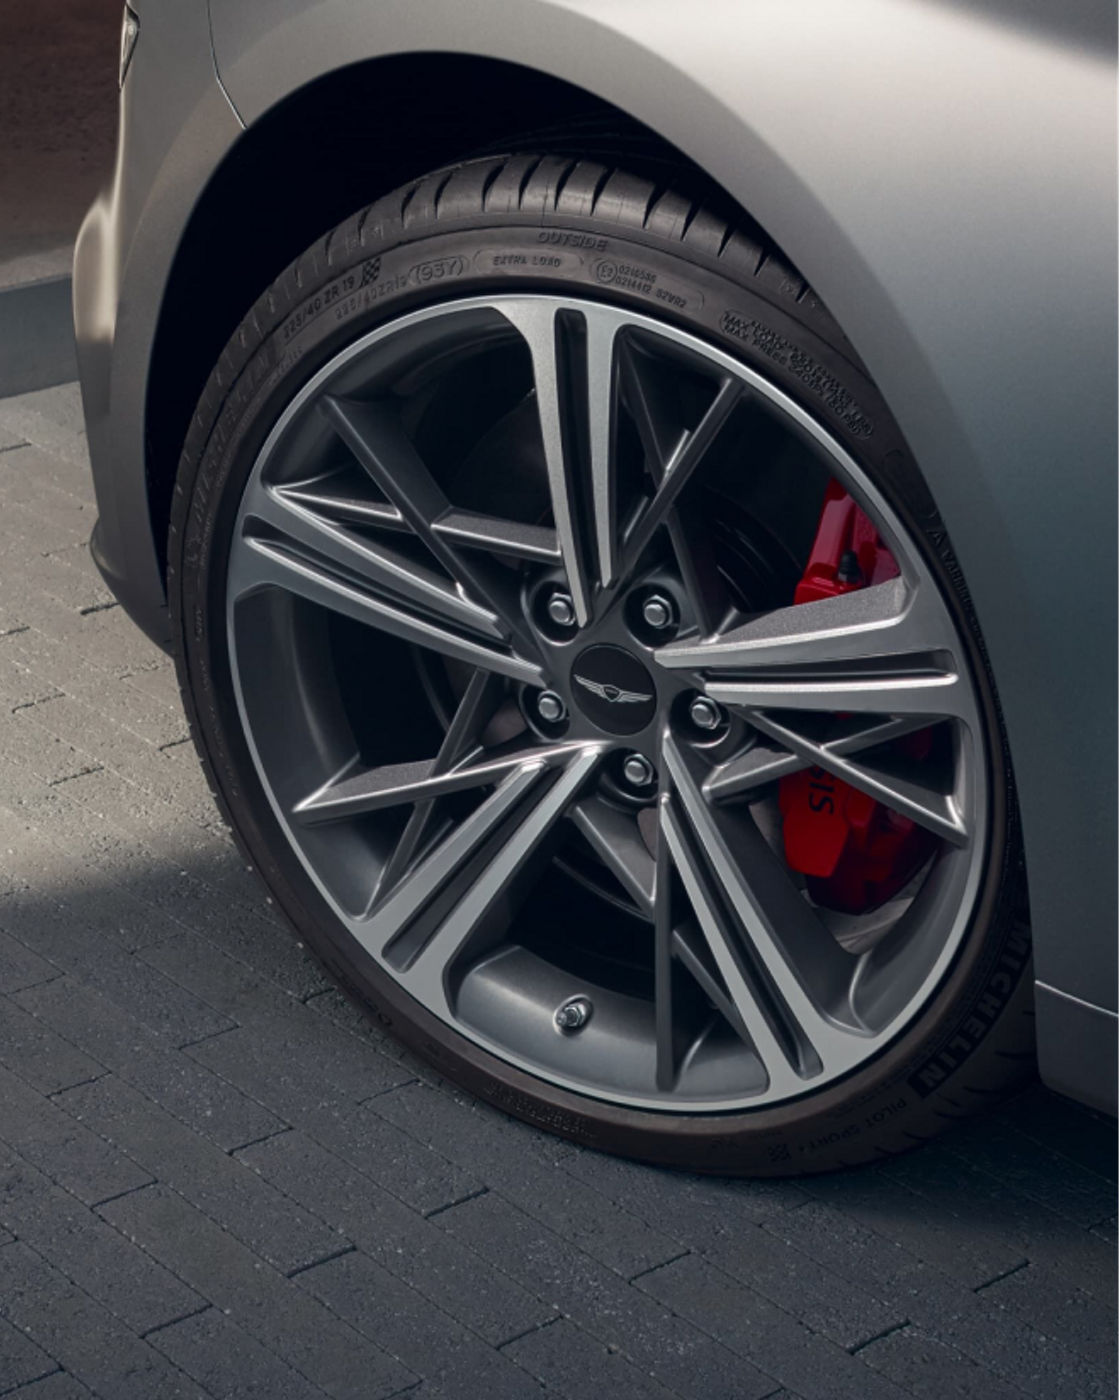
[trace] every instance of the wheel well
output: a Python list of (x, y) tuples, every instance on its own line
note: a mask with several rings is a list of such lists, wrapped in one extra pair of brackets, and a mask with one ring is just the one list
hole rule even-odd
[(146, 455), (151, 522), (162, 573), (166, 565), (166, 538), (174, 476), (191, 414), (223, 346), (257, 296), (315, 237), (362, 206), (410, 179), (455, 161), (520, 148), (612, 159), (659, 183), (666, 182), (745, 223), (745, 215), (679, 150), (621, 110), (579, 88), (538, 71), (496, 60), (449, 54), (414, 54), (367, 61), (325, 76), (280, 103), (246, 131), (207, 185), (190, 219), (172, 267), (155, 336), (146, 402)]

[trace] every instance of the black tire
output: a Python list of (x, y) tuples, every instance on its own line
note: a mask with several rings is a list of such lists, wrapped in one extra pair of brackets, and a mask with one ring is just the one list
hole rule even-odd
[[(995, 693), (969, 598), (937, 511), (898, 428), (850, 345), (807, 285), (774, 248), (675, 193), (597, 164), (522, 155), (480, 161), (427, 176), (380, 200), (323, 236), (260, 296), (226, 347), (202, 395), (182, 452), (170, 524), (168, 581), (179, 678), (193, 734), (213, 791), (242, 848), (300, 937), (380, 1022), (445, 1075), (509, 1113), (589, 1146), (672, 1166), (719, 1173), (782, 1174), (833, 1169), (906, 1149), (997, 1097), (1024, 1074), (1032, 1055), (1031, 983), (1014, 794)], [(514, 289), (550, 289), (636, 307), (685, 328), (767, 376), (825, 426), (856, 459), (908, 526), (938, 580), (966, 644), (990, 733), (991, 844), (971, 927), (941, 984), (921, 1015), (876, 1060), (813, 1094), (771, 1109), (704, 1115), (625, 1109), (559, 1088), (485, 1052), (424, 1010), (357, 951), (289, 849), (255, 773), (234, 704), (224, 622), (224, 567), (242, 486), (268, 430), (297, 389), (342, 346), (401, 312), (447, 298)]]

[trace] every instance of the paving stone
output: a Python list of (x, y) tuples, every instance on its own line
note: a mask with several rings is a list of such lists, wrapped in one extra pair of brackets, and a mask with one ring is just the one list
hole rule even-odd
[(163, 1324), (197, 1307), (202, 1301), (174, 1275), (136, 1249), (84, 1205), (8, 1148), (0, 1148), (0, 1219), (18, 1237), (90, 1296), (138, 1333)]
[(189, 935), (143, 951), (143, 958), (240, 1025), (251, 1029), (256, 1040), (251, 1054), (272, 1061), (272, 1072), (284, 1076), (287, 1063), (292, 1061), (293, 1093), (300, 1093), (298, 1086), (317, 1078), (335, 1094), (346, 1094), (354, 1103), (401, 1083), (409, 1076), (395, 1063), (380, 1054), (375, 1047), (328, 1023), (254, 969), (218, 949), (207, 940)]
[(566, 1319), (560, 1319), (510, 1342), (502, 1350), (532, 1375), (562, 1394), (574, 1396), (587, 1395), (601, 1389), (614, 1400), (669, 1400), (671, 1393), (641, 1372), (616, 1351), (597, 1343)]
[[(61, 969), (35, 952), (0, 928), (0, 993), (9, 994), (46, 982), (61, 975)], [(0, 901), (0, 925), (4, 923), (3, 904)]]
[(679, 1244), (563, 1171), (555, 1159), (564, 1157), (563, 1146), (489, 1109), (421, 1083), (411, 1083), (371, 1100), (367, 1107), (421, 1141), (452, 1151), (515, 1203), (627, 1278), (679, 1254)]
[(81, 1121), (97, 1123), (97, 1131), (206, 1214), (280, 1270), (286, 1273), (334, 1254), (349, 1241), (314, 1218), (239, 1161), (227, 1155), (114, 1076), (60, 1095), (59, 1103)]
[(282, 1119), (196, 1062), (186, 1052), (172, 1048), (144, 1026), (139, 1025), (99, 993), (67, 976), (20, 994), (17, 1003), (57, 1030), (65, 1030), (70, 1039), (123, 1079), (135, 1086), (189, 1127), (209, 1138), (226, 1152), (287, 1127)]
[(337, 1400), (380, 1400), (416, 1383), (419, 1378), (342, 1321), (286, 1277), (271, 1268), (176, 1194), (158, 1184), (104, 1205), (99, 1213), (132, 1241), (170, 1267), (223, 1311), (239, 1328)]
[(630, 1359), (638, 1368), (681, 1396), (735, 1395), (738, 1400), (760, 1400), (771, 1395), (777, 1383), (688, 1322), (661, 1307), (614, 1272), (492, 1191), (440, 1213), (435, 1222), (575, 1323), (601, 1345)]
[(150, 1338), (151, 1345), (205, 1388), (210, 1395), (236, 1400), (315, 1400), (323, 1393), (273, 1354), (256, 1342), (216, 1309), (212, 1308), (163, 1329)]
[(1116, 1363), (1116, 1311), (1080, 1289), (1070, 1289), (1063, 1278), (1044, 1263), (1032, 1263), (982, 1289), (984, 1303), (1001, 1307), (1044, 1335), (1062, 1340), (1066, 1346), (1105, 1371)]
[(57, 1363), (47, 1353), (22, 1331), (4, 1318), (0, 1316), (0, 1394), (5, 1394), (58, 1370)]
[(108, 1145), (105, 1141), (6, 1070), (0, 1069), (0, 1103), (4, 1106), (0, 1122), (0, 1139), (39, 1171), (88, 1205), (151, 1182), (151, 1175)]
[(542, 1400), (541, 1384), (418, 1291), (359, 1250), (296, 1275), (296, 1282), (367, 1336), (376, 1341), (427, 1380), (414, 1394), (458, 1400)]
[(654, 1270), (637, 1281), (637, 1286), (753, 1363), (779, 1383), (816, 1400), (903, 1400), (905, 1392), (840, 1348), (809, 1331), (783, 1310), (737, 1283), (698, 1255), (690, 1255)]
[(51, 1093), (89, 1080), (105, 1072), (105, 1067), (18, 1006), (8, 996), (0, 996), (0, 1062), (42, 1093)]
[(245, 1091), (360, 1171), (373, 1175), (380, 1184), (418, 1211), (426, 1213), (460, 1199), (481, 1188), (481, 1178), (428, 1147), (417, 1142), (388, 1121), (357, 1107), (369, 1086), (365, 1076), (355, 1085), (349, 1071), (355, 1052), (344, 1042), (329, 1047), (333, 1052), (328, 1064), (322, 1054), (307, 1055), (302, 1043), (281, 1049), (256, 1026), (228, 1032), (189, 1049), (188, 1053), (223, 1079)]
[(0, 1313), (96, 1394), (110, 1400), (211, 1400), (203, 1390), (68, 1279), (20, 1241), (0, 1248)]
[(74, 1377), (61, 1370), (56, 1370), (51, 1374), (12, 1393), (20, 1400), (87, 1400), (93, 1394), (89, 1389)]
[(1002, 1381), (967, 1357), (915, 1327), (908, 1326), (870, 1343), (859, 1352), (861, 1362), (893, 1381), (917, 1400), (1022, 1400), (1024, 1392)]
[(1104, 1376), (1064, 1344), (1024, 1324), (1002, 1308), (985, 1301), (986, 1289), (978, 1294), (890, 1238), (864, 1226), (831, 1207), (816, 1203), (768, 1221), (763, 1227), (783, 1236), (842, 1277), (849, 1277), (896, 1300), (912, 1323), (1039, 1400), (1076, 1393), (1081, 1400), (1098, 1395), (1102, 1400), (1115, 1389), (1115, 1372)]
[(110, 938), (95, 936), (120, 917), (129, 917), (129, 911), (114, 900), (106, 903), (96, 897), (75, 905), (56, 906), (47, 898), (14, 893), (0, 905), (0, 923), (58, 966), (75, 975), (170, 1045), (188, 1043), (233, 1027), (234, 1022)]
[(366, 1253), (495, 1346), (547, 1320), (554, 1311), (421, 1216), (411, 1210), (370, 1179), (358, 1173), (295, 1130), (239, 1152), (238, 1157), (326, 1221)]
[[(976, 1229), (945, 1229), (944, 1212), (907, 1183), (898, 1181), (878, 1166), (857, 1172), (829, 1174), (805, 1182), (805, 1189), (815, 1198), (835, 1207), (855, 1220), (898, 1241), (908, 1249), (973, 1289), (1025, 1262), (1027, 1256), (1018, 1244), (989, 1229), (982, 1215), (975, 1219)], [(969, 1208), (969, 1201), (959, 1202), (954, 1194), (953, 1203)]]

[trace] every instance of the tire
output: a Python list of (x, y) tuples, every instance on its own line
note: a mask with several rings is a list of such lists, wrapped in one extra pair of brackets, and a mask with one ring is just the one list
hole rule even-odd
[[(283, 273), (250, 310), (216, 365), (192, 421), (178, 470), (169, 535), (168, 583), (179, 679), (194, 739), (218, 804), (252, 866), (299, 936), (377, 1021), (451, 1080), (515, 1116), (588, 1146), (671, 1166), (706, 1172), (770, 1175), (828, 1170), (904, 1150), (936, 1133), (950, 1121), (988, 1104), (1019, 1079), (1032, 1059), (1029, 939), (1023, 919), (1021, 854), (1011, 773), (994, 687), (969, 597), (943, 526), (911, 455), (881, 396), (842, 333), (806, 284), (773, 247), (678, 195), (602, 165), (550, 156), (517, 155), (478, 161), (429, 175), (380, 200), (329, 232)], [(902, 902), (911, 913), (906, 935), (915, 946), (909, 953), (871, 950), (868, 963), (881, 967), (883, 1017), (853, 1051), (846, 1040), (835, 1073), (825, 1052), (816, 1055), (817, 1020), (806, 1033), (809, 1049), (799, 1062), (799, 1029), (779, 966), (753, 945), (745, 955), (746, 979), (757, 995), (748, 1009), (758, 1037), (775, 1028), (784, 1056), (780, 1072), (746, 1034), (727, 1035), (739, 1010), (717, 947), (737, 946), (735, 929), (718, 943), (739, 907), (726, 889), (705, 903), (717, 934), (709, 936), (696, 909), (682, 917), (702, 952), (684, 967), (671, 916), (654, 925), (650, 968), (632, 974), (642, 989), (652, 976), (651, 1011), (626, 981), (639, 958), (630, 909), (602, 922), (607, 950), (584, 948), (571, 920), (575, 951), (534, 943), (536, 924), (512, 952), (499, 934), (486, 933), (478, 963), (423, 983), (418, 972), (441, 931), (454, 927), (431, 916), (423, 936), (417, 932), (427, 913), (402, 924), (386, 947), (395, 951), (376, 956), (353, 932), (369, 911), (364, 861), (391, 863), (377, 810), (344, 824), (296, 829), (280, 790), (326, 790), (329, 766), (352, 740), (359, 752), (387, 744), (381, 761), (419, 757), (391, 749), (394, 733), (411, 734), (418, 702), (390, 696), (410, 665), (409, 632), (360, 647), (349, 621), (313, 622), (322, 615), (303, 595), (295, 599), (255, 581), (238, 594), (240, 571), (264, 555), (272, 572), (291, 563), (285, 536), (255, 522), (269, 517), (264, 484), (271, 453), (291, 452), (284, 434), (302, 434), (307, 453), (336, 453), (337, 442), (322, 448), (313, 416), (316, 375), (333, 385), (346, 373), (397, 374), (403, 364), (422, 386), (414, 392), (418, 402), (445, 404), (432, 423), (468, 421), (476, 404), (499, 392), (487, 361), (455, 357), (524, 354), (524, 345), (497, 338), (489, 351), (493, 322), (485, 303), (514, 296), (530, 307), (551, 306), (549, 326), (568, 325), (577, 365), (585, 363), (598, 321), (616, 316), (630, 358), (642, 361), (646, 375), (677, 366), (682, 385), (690, 372), (745, 376), (743, 394), (772, 396), (750, 423), (777, 424), (783, 452), (826, 452), (846, 464), (839, 477), (895, 542), (941, 622), (952, 631), (952, 661), (967, 687), (968, 717), (948, 721), (956, 738), (936, 751), (956, 774), (967, 757), (972, 766), (962, 791), (983, 793), (966, 856), (938, 852)], [(573, 1016), (594, 1010), (585, 1032), (572, 1022), (546, 1045), (536, 1024), (518, 1041), (492, 1008), (510, 1005), (521, 966), (532, 975), (532, 996), (547, 997), (554, 955), (565, 975), (616, 957), (614, 929), (626, 929), (625, 955), (618, 953), (625, 1005), (641, 1004), (641, 1026), (623, 1046), (612, 1074), (632, 1074), (632, 1079), (599, 1085), (609, 1054), (585, 1055), (579, 1074), (556, 1070), (551, 1057), (582, 1054), (579, 1037), (616, 1032), (601, 1004), (614, 1007), (617, 986), (594, 994)], [(784, 501), (775, 485), (766, 503), (743, 508), (743, 528), (726, 547), (726, 558), (748, 557), (762, 597), (789, 587), (789, 552), (784, 521), (796, 518), (801, 556), (811, 541), (819, 504)], [(664, 834), (646, 845), (663, 864), (663, 889), (686, 890), (685, 867), (695, 863), (703, 892), (714, 868), (698, 846), (705, 842), (685, 820), (707, 821), (688, 805), (688, 794), (700, 791), (683, 772), (671, 779), (661, 770), (666, 795), (660, 806), (663, 833), (676, 829), (683, 855), (664, 854), (672, 844)], [(577, 865), (565, 846), (526, 897), (534, 900), (544, 881), (571, 877), (572, 898), (619, 903), (618, 887), (590, 865)], [(561, 699), (568, 722), (594, 733), (595, 714), (614, 726), (625, 706), (568, 690)], [(415, 662), (417, 695), (453, 689), (456, 703), (465, 703), (455, 658), (437, 663)], [(687, 1066), (679, 1062), (674, 1031), (665, 1031), (678, 1005), (687, 1007), (689, 1032), (699, 1026)], [(518, 692), (522, 727), (545, 743), (551, 734), (540, 710), (525, 718), (538, 692), (529, 685)], [(523, 585), (525, 615), (538, 630), (568, 626), (532, 609), (552, 606), (552, 594), (542, 600)], [(474, 887), (484, 902), (487, 873), (499, 860), (488, 847), (490, 864), (474, 868), (475, 885), (460, 870), (454, 901)], [(368, 741), (360, 729), (354, 693), (385, 709)], [(529, 770), (520, 768), (475, 791), (470, 801), (490, 801)], [(436, 375), (443, 354), (473, 389), (444, 389)], [(946, 889), (968, 890), (950, 907), (949, 894), (923, 894), (940, 870), (968, 872), (939, 878)], [(355, 433), (346, 393), (339, 393), (337, 433)], [(550, 543), (566, 560), (563, 522), (555, 507)], [(672, 1085), (692, 1074), (686, 1110), (677, 1111)], [(622, 738), (617, 732), (594, 760), (603, 774)], [(515, 561), (518, 579), (532, 577), (531, 541)], [(592, 537), (585, 532), (569, 557), (586, 561), (595, 552)], [(499, 491), (498, 473), (489, 462), (478, 478), (489, 492)], [(466, 313), (460, 304), (475, 306), (478, 330), (455, 330)], [(673, 691), (673, 718), (658, 719), (659, 733), (678, 722), (682, 699)], [(777, 1092), (788, 1062), (794, 1065), (794, 1092)], [(747, 1062), (764, 1072), (751, 1092), (739, 1091), (748, 1078)], [(605, 798), (596, 790), (587, 803), (627, 803), (613, 788)], [(912, 1005), (901, 1001), (910, 976), (922, 991)], [(725, 727), (739, 725), (734, 703), (718, 712)], [(423, 433), (436, 409), (421, 407), (414, 432)], [(413, 390), (395, 388), (405, 423)], [(470, 937), (482, 938), (495, 906), (481, 904), (486, 914)], [(654, 1088), (643, 1077), (650, 1052), (657, 1061)], [(753, 859), (769, 860), (752, 825)], [(720, 562), (716, 589), (728, 590), (728, 566)], [(472, 819), (466, 805), (454, 818), (466, 832)], [(744, 709), (760, 723), (779, 710)], [(657, 1002), (666, 987), (666, 1021), (658, 1022)], [(834, 931), (842, 922), (826, 910), (819, 918)], [(267, 674), (269, 695), (258, 700), (259, 674)], [(456, 561), (486, 557), (457, 546)], [(621, 412), (639, 419), (628, 390)], [(321, 456), (331, 482), (338, 456)], [(329, 732), (333, 723), (347, 736), (341, 749)], [(388, 539), (377, 527), (360, 536), (364, 541)], [(439, 730), (451, 721), (433, 699)], [(781, 852), (781, 837), (770, 835), (766, 849)], [(425, 537), (431, 549), (443, 549), (439, 539), (429, 530)], [(300, 691), (306, 712), (284, 698)], [(725, 524), (708, 516), (704, 529), (723, 530)], [(927, 928), (933, 930), (925, 943), (912, 930)], [(568, 780), (566, 767), (550, 792)], [(529, 429), (525, 452), (538, 440)], [(895, 977), (891, 957), (907, 975)], [(660, 705), (662, 673), (654, 678)], [(439, 836), (441, 854), (452, 838)], [(354, 582), (341, 564), (343, 583)], [(374, 349), (358, 349), (371, 336)], [(655, 1037), (652, 1053), (642, 1037)], [(688, 627), (677, 646), (687, 647)], [(613, 688), (599, 677), (600, 692)], [(393, 904), (389, 895), (374, 910)], [(732, 1007), (720, 1022), (720, 1006)]]

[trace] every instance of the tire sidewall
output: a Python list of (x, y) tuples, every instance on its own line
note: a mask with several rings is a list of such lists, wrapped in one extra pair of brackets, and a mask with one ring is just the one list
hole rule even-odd
[[(526, 220), (480, 216), (446, 227), (442, 222), (364, 241), (354, 221), (281, 277), (245, 319), (208, 384), (186, 443), (176, 487), (169, 538), (169, 594), (181, 685), (203, 764), (236, 837), (295, 930), (378, 1021), (442, 1073), (507, 1112), (591, 1147), (698, 1170), (758, 1174), (827, 1169), (900, 1148), (932, 1131), (979, 1058), (992, 1060), (991, 1030), (1008, 1015), (1021, 1020), (1030, 942), (1013, 917), (1018, 845), (1010, 770), (990, 673), (967, 591), (928, 491), (883, 400), (851, 351), (813, 302), (804, 307), (800, 281), (762, 291), (728, 277), (715, 259), (589, 219)], [(758, 1110), (700, 1116), (628, 1109), (567, 1091), (498, 1060), (420, 1007), (348, 936), (289, 847), (256, 774), (240, 725), (230, 672), (225, 625), (225, 565), (242, 489), (270, 428), (304, 383), (348, 343), (409, 311), (455, 299), (521, 291), (583, 297), (639, 310), (695, 334), (770, 379), (821, 423), (861, 465), (899, 514), (931, 566), (965, 642), (989, 732), (990, 848), (973, 919), (953, 963), (923, 1013), (871, 1064), (802, 1099)]]

